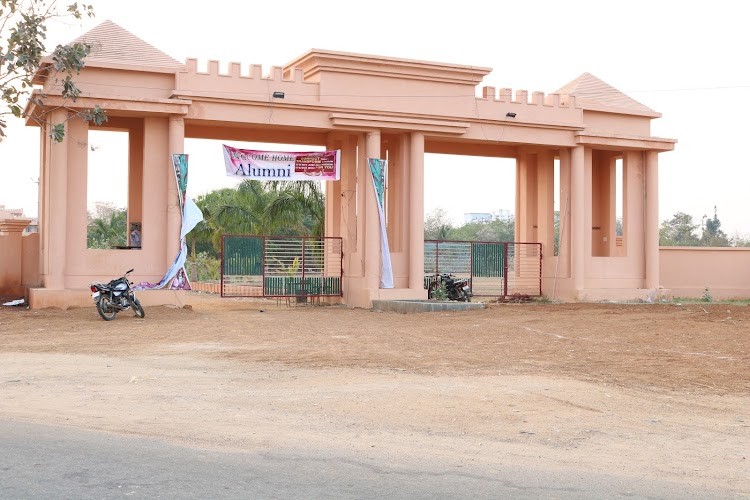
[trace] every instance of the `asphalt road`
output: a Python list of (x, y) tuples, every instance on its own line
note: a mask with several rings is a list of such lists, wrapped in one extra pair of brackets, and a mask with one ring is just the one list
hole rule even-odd
[(399, 464), (397, 458), (389, 463), (375, 463), (372, 459), (329, 455), (325, 450), (301, 450), (297, 453), (227, 453), (177, 446), (156, 440), (69, 428), (0, 420), (0, 499), (108, 499), (112, 498), (249, 499), (427, 499), (454, 498), (487, 499), (549, 499), (728, 498), (725, 492), (695, 491), (682, 485), (641, 481), (636, 478), (620, 478), (606, 475), (555, 471), (553, 463), (548, 470), (524, 469), (510, 466), (494, 470), (447, 467), (429, 456), (417, 467)]

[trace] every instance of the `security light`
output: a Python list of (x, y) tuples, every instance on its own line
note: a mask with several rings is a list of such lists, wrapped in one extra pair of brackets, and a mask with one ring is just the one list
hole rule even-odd
[(284, 92), (278, 91), (274, 91), (272, 95), (274, 99), (275, 98), (283, 99), (285, 96)]
[(514, 118), (516, 117), (516, 113), (512, 112), (508, 112), (505, 117)]

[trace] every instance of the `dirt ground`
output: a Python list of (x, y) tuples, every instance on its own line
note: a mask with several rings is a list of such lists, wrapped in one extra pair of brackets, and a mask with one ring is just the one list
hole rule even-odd
[(360, 458), (385, 457), (405, 466), (427, 460), (449, 467), (491, 468), (511, 464), (615, 474), (632, 478), (649, 478), (726, 492), (728, 496), (750, 497), (750, 307), (743, 305), (701, 304), (493, 304), (483, 310), (402, 315), (336, 306), (292, 307), (275, 301), (225, 299), (193, 292), (186, 308), (150, 307), (141, 321), (126, 311), (111, 322), (103, 322), (92, 308), (63, 311), (0, 307), (0, 417), (147, 436), (192, 446), (237, 451), (320, 447)]

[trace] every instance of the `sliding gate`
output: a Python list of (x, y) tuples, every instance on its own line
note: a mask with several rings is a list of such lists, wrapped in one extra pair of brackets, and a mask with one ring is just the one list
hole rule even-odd
[(482, 296), (505, 297), (518, 294), (532, 296), (541, 296), (541, 268), (542, 250), (541, 243), (487, 242), (424, 240), (424, 283), (426, 289), (435, 279), (437, 274), (449, 273), (459, 277), (469, 279), (473, 296)]
[(307, 297), (342, 296), (343, 255), (342, 250), (342, 239), (337, 237), (319, 238), (223, 235), (222, 242), (221, 297)]

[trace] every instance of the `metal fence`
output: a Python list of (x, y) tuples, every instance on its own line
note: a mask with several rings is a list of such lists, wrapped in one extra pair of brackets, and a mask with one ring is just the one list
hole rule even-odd
[(221, 297), (308, 297), (343, 296), (342, 284), (343, 266), (342, 239), (335, 237), (316, 238), (230, 235), (224, 235), (222, 239)]
[(541, 296), (541, 270), (542, 250), (541, 243), (496, 242), (452, 241), (424, 240), (424, 284), (427, 289), (439, 273), (449, 273), (459, 277), (469, 279), (473, 296), (484, 296), (505, 297), (518, 294), (532, 296)]

